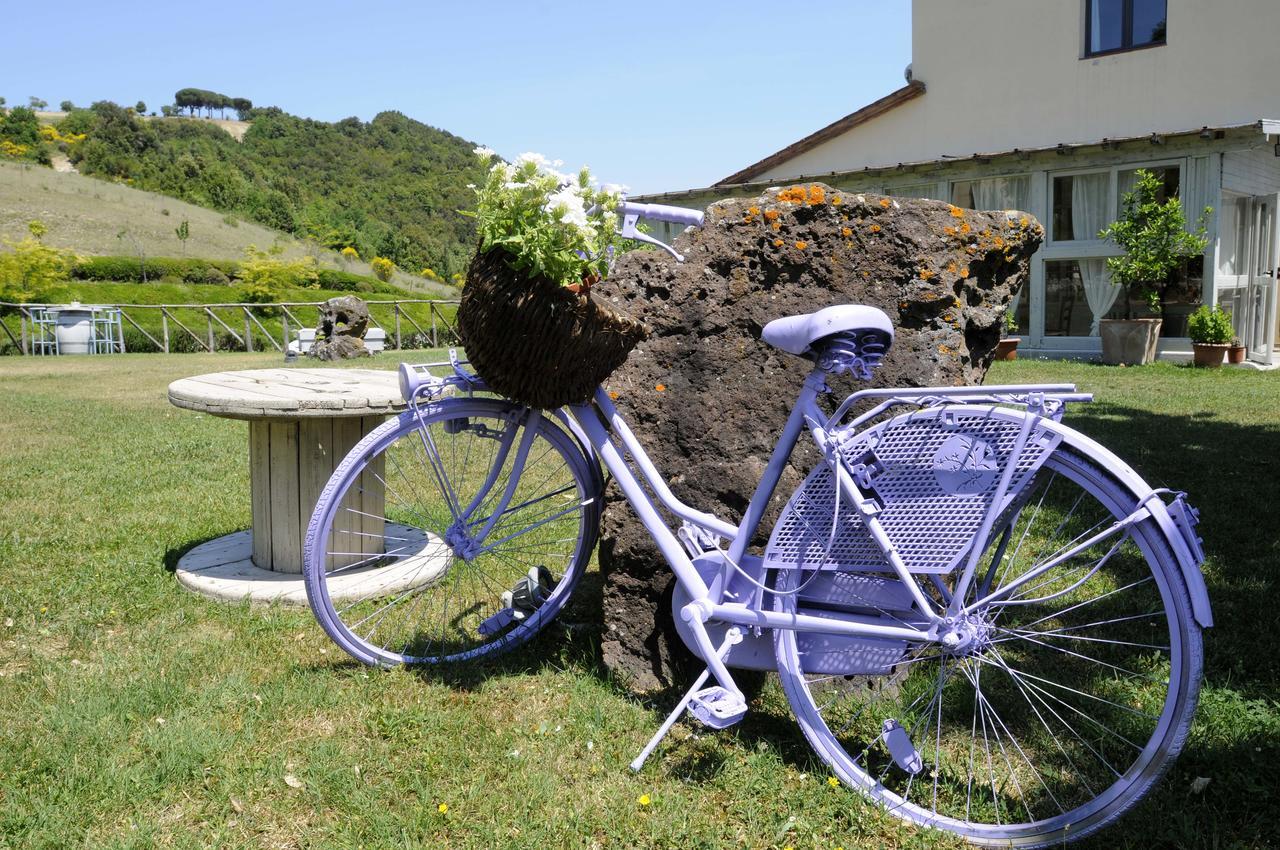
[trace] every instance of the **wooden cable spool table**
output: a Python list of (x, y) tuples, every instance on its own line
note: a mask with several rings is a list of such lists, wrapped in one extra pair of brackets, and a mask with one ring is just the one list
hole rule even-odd
[[(174, 381), (168, 388), (169, 401), (177, 407), (248, 422), (252, 528), (198, 545), (179, 560), (178, 577), (189, 588), (216, 598), (306, 602), (302, 584), (303, 542), (313, 508), (335, 467), (357, 442), (384, 421), (386, 416), (406, 409), (395, 372), (362, 369), (274, 368), (206, 374)], [(386, 524), (383, 518), (383, 483), (372, 465), (358, 491), (349, 495), (333, 535), (343, 535), (351, 544), (330, 548), (330, 566), (357, 566), (382, 554)], [(397, 526), (397, 536), (413, 532)]]

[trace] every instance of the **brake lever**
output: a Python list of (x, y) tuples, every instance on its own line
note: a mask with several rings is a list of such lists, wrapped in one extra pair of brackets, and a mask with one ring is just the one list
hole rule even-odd
[(683, 263), (685, 258), (670, 245), (638, 230), (639, 214), (626, 214), (623, 219), (623, 224), (619, 234), (623, 237), (656, 246), (666, 251), (679, 262)]

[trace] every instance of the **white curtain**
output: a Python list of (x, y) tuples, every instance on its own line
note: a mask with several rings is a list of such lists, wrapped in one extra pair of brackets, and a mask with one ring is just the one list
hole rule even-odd
[[(1025, 210), (1029, 207), (1030, 181), (1029, 176), (1014, 176), (1012, 177), (991, 178), (973, 181), (971, 186), (973, 205), (975, 209), (986, 210)], [(1010, 315), (1016, 315), (1023, 289), (1019, 289), (1014, 295), (1008, 308)]]
[[(1107, 225), (1109, 173), (1077, 175), (1072, 178), (1072, 205), (1071, 209), (1073, 237), (1077, 240), (1096, 240), (1101, 229)], [(1079, 260), (1077, 264), (1086, 300), (1092, 314), (1090, 336), (1098, 336), (1100, 323), (1116, 300), (1120, 290), (1110, 282), (1105, 260)]]

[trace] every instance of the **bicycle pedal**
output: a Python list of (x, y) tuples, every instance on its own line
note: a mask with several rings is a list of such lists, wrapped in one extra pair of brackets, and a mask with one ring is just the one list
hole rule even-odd
[(516, 621), (516, 614), (511, 607), (505, 607), (484, 620), (478, 625), (477, 630), (482, 635), (489, 636), (497, 633)]
[(907, 733), (896, 720), (887, 719), (883, 722), (881, 739), (884, 743), (895, 763), (903, 770), (912, 775), (920, 773), (923, 768), (922, 758), (919, 752), (912, 743)]
[(688, 708), (700, 722), (709, 727), (717, 729), (724, 729), (740, 721), (747, 711), (747, 705), (741, 696), (720, 686), (713, 686), (696, 692), (689, 700)]

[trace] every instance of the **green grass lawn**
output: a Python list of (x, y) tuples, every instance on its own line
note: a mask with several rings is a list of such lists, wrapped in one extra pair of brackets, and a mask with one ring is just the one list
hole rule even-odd
[[(170, 407), (166, 383), (200, 372), (279, 365), (273, 354), (0, 359), (0, 687), (0, 847), (771, 847), (818, 848), (958, 846), (948, 838), (903, 827), (845, 789), (828, 786), (775, 686), (736, 729), (719, 734), (681, 724), (638, 777), (627, 768), (669, 706), (636, 701), (600, 670), (597, 619), (587, 604), (516, 654), (459, 678), (357, 667), (329, 643), (307, 611), (217, 605), (183, 592), (170, 572), (180, 554), (199, 542), (249, 526), (246, 425)], [(1098, 401), (1071, 409), (1066, 420), (1118, 452), (1152, 483), (1186, 489), (1202, 512), (1207, 578), (1219, 626), (1206, 634), (1206, 684), (1194, 733), (1179, 762), (1149, 800), (1089, 847), (1262, 847), (1274, 841), (1280, 755), (1280, 657), (1268, 644), (1280, 627), (1270, 591), (1279, 590), (1280, 534), (1269, 505), (1280, 469), (1280, 373), (1193, 370), (1165, 364), (1133, 370), (1057, 362), (1018, 362), (993, 369), (990, 381), (1076, 382)], [(1211, 780), (1199, 795), (1190, 789), (1197, 776)], [(386, 354), (374, 367), (394, 367)]]

